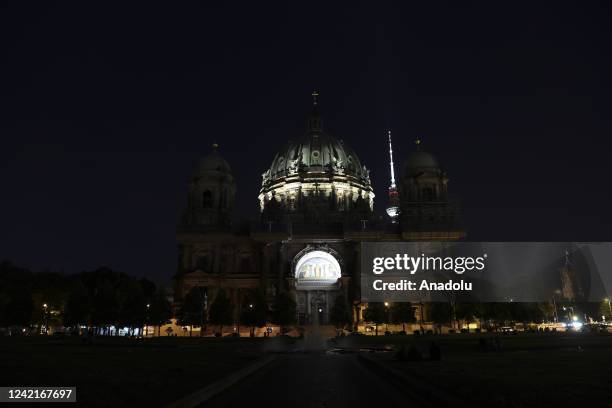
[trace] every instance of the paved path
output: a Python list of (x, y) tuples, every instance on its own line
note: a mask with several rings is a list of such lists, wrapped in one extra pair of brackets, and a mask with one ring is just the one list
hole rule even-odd
[(318, 353), (279, 355), (276, 360), (257, 373), (204, 404), (205, 407), (245, 407), (322, 408), (326, 407), (335, 408), (349, 407), (354, 408), (383, 406), (387, 408), (399, 407), (408, 408), (416, 406), (396, 388), (375, 375), (358, 363), (355, 355), (343, 355)]

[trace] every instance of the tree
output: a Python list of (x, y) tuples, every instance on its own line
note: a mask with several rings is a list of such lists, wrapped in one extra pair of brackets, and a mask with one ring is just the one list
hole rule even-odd
[(603, 301), (599, 303), (597, 313), (596, 319), (594, 320), (604, 319), (608, 322), (612, 320), (612, 303), (608, 300), (610, 299), (604, 299)]
[(342, 328), (346, 325), (350, 323), (351, 319), (350, 316), (350, 312), (347, 306), (345, 298), (342, 296), (338, 296), (335, 300), (330, 312), (330, 322), (338, 328)]
[(527, 330), (529, 322), (538, 322), (544, 320), (544, 314), (537, 304), (532, 302), (513, 302), (511, 308), (511, 314), (513, 322), (519, 322), (523, 324), (523, 328)]
[(402, 324), (402, 329), (405, 333), (405, 323), (412, 323), (416, 322), (414, 310), (410, 302), (395, 302), (391, 307), (391, 322), (395, 324)]
[(102, 280), (97, 282), (93, 301), (92, 322), (94, 326), (98, 327), (98, 330), (109, 325), (117, 323), (119, 304), (113, 286), (108, 280)]
[(503, 324), (510, 319), (510, 302), (495, 302), (493, 303), (481, 303), (478, 308), (482, 319), (488, 321), (493, 324), (494, 327), (499, 324)]
[(5, 322), (7, 326), (13, 326), (26, 327), (30, 325), (34, 308), (34, 305), (30, 294), (26, 291), (20, 291), (15, 293), (7, 303), (5, 307)]
[(88, 295), (86, 289), (80, 279), (72, 286), (64, 309), (63, 318), (63, 324), (66, 326), (76, 327), (78, 332), (79, 325), (87, 324), (90, 312), (90, 307)]
[(120, 285), (118, 292), (119, 300), (119, 322), (121, 326), (125, 326), (129, 328), (130, 334), (132, 334), (134, 328), (141, 328), (145, 325), (146, 311), (146, 300), (142, 288), (138, 282), (133, 279), (129, 278), (123, 280)]
[(296, 317), (296, 301), (286, 292), (279, 292), (275, 296), (273, 304), (272, 318), (274, 323), (279, 325), (281, 334), (284, 334), (284, 326), (286, 326), (295, 323)]
[(451, 319), (451, 310), (450, 303), (446, 302), (434, 302), (430, 304), (430, 317), (432, 321), (436, 324), (438, 332), (441, 333), (441, 328), (443, 324), (450, 323)]
[(250, 291), (249, 291), (245, 299), (241, 308), (240, 322), (250, 327), (251, 338), (255, 335), (255, 327), (261, 327), (266, 326), (268, 314), (268, 308), (263, 291), (260, 289), (255, 289)]
[(168, 301), (166, 293), (163, 287), (160, 287), (154, 294), (151, 301), (149, 311), (149, 318), (151, 323), (155, 326), (157, 326), (157, 335), (160, 336), (160, 331), (161, 325), (167, 324), (170, 320), (172, 316), (172, 308), (170, 302)]
[(557, 317), (557, 311), (555, 307), (556, 305), (551, 302), (542, 302), (538, 304), (537, 308), (538, 307), (542, 316), (544, 320), (549, 321), (554, 321)]
[(138, 282), (144, 295), (146, 301), (148, 302), (152, 302), (154, 296), (156, 295), (157, 291), (157, 287), (155, 283), (151, 281), (146, 278), (142, 278), (138, 280)]
[(185, 297), (179, 313), (179, 322), (181, 325), (190, 327), (190, 338), (192, 334), (192, 326), (201, 324), (204, 319), (204, 302), (203, 291), (198, 287), (192, 287)]
[(378, 326), (383, 323), (387, 322), (387, 312), (383, 303), (377, 302), (370, 302), (364, 311), (364, 320), (375, 324), (375, 335), (378, 335)]
[(222, 337), (223, 331), (223, 326), (231, 324), (233, 322), (232, 313), (232, 306), (230, 300), (223, 289), (220, 289), (217, 293), (213, 302), (210, 308), (209, 315), (210, 322), (213, 324), (219, 325), (219, 332)]

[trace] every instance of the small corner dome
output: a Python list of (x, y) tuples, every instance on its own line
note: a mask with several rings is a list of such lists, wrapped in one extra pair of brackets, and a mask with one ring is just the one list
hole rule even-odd
[(218, 152), (218, 145), (213, 143), (213, 148), (212, 152), (200, 160), (197, 170), (197, 173), (204, 173), (213, 171), (220, 172), (231, 173), (231, 168), (229, 164)]
[(438, 162), (436, 158), (432, 155), (426, 152), (422, 151), (412, 151), (408, 156), (403, 166), (404, 174), (412, 174), (417, 171), (430, 170), (438, 170), (440, 167)]

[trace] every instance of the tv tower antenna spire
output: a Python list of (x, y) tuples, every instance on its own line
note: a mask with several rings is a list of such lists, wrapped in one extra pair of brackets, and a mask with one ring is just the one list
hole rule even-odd
[(390, 161), (390, 165), (391, 183), (389, 189), (389, 205), (386, 210), (393, 223), (397, 223), (400, 209), (399, 206), (399, 197), (396, 185), (395, 178), (394, 170), (393, 155), (391, 135), (391, 131), (389, 129), (388, 133), (389, 153)]
[(391, 132), (389, 129), (388, 134), (389, 152), (390, 160), (390, 164), (391, 184), (390, 188), (396, 188), (395, 178), (394, 171), (393, 152), (392, 147)]

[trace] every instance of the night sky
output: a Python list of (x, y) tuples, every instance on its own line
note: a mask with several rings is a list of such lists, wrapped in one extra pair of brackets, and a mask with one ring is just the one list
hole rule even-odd
[(103, 7), (107, 3), (38, 6), (29, 8), (6, 7), (0, 10), (1, 49), (0, 64), (0, 258), (38, 270), (45, 268), (72, 273), (104, 265), (166, 284), (176, 269), (175, 228), (186, 199), (187, 179), (215, 140), (234, 171), (238, 185), (236, 219), (255, 218), (261, 175), (283, 144), (303, 134), (314, 88), (319, 90), (324, 129), (351, 145), (370, 170), (376, 194), (375, 211), (383, 214), (389, 181), (386, 129), (393, 130), (397, 171), (405, 155), (414, 148), (414, 138), (421, 138), (423, 149), (435, 154), (449, 174), (451, 194), (462, 203), (469, 240), (611, 240), (610, 195), (612, 119), (612, 22), (610, 6), (584, 2), (548, 7), (539, 2), (463, 4), (421, 1), (419, 6), (382, 6), (377, 1), (347, 6), (331, 1), (278, 4), (225, 2), (227, 6), (215, 8), (166, 2), (165, 7)]

